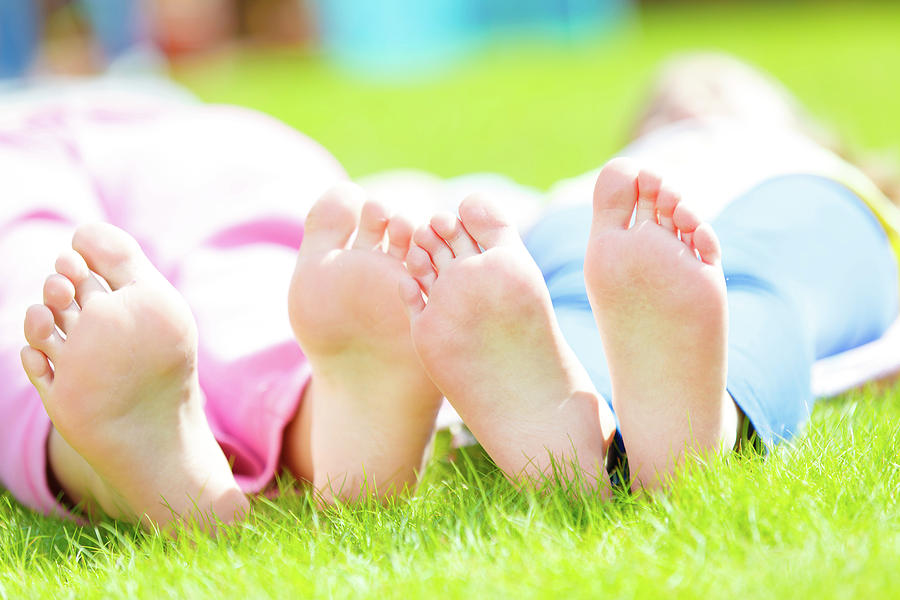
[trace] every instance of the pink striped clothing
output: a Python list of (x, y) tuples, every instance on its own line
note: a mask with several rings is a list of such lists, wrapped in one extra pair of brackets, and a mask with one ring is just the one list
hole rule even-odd
[(23, 503), (42, 512), (65, 514), (48, 486), (46, 444), (51, 425), (40, 400), (21, 368), (18, 352), (25, 343), (21, 323), (27, 306), (40, 302), (43, 279), (52, 272), (55, 255), (69, 246), (73, 229), (80, 223), (104, 219), (136, 237), (151, 260), (187, 299), (198, 322), (200, 379), (212, 432), (232, 462), (238, 484), (250, 494), (270, 483), (278, 467), (283, 429), (295, 413), (309, 374), (306, 361), (291, 336), (286, 307), (287, 287), (302, 233), (302, 220), (312, 202), (331, 185), (347, 176), (337, 161), (317, 143), (270, 118), (244, 109), (119, 96), (94, 98), (88, 103), (68, 100), (48, 101), (4, 113), (0, 122), (0, 350), (0, 482)]

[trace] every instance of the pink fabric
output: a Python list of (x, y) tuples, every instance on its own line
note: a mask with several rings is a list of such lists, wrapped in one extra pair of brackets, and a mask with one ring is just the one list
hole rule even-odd
[(233, 462), (237, 482), (248, 493), (259, 491), (271, 481), (278, 466), (283, 428), (294, 414), (309, 374), (305, 359), (291, 336), (286, 307), (287, 286), (302, 233), (302, 219), (312, 202), (330, 185), (346, 177), (339, 163), (319, 145), (273, 119), (241, 108), (147, 100), (131, 103), (120, 98), (82, 103), (46, 103), (0, 121), (0, 409), (0, 480), (21, 502), (43, 512), (65, 514), (48, 487), (46, 444), (51, 425), (39, 398), (22, 371), (18, 352), (24, 344), (22, 321), (26, 307), (41, 300), (42, 281), (52, 270), (55, 256), (68, 245), (77, 224), (103, 219), (134, 234), (152, 261), (187, 298), (200, 330), (200, 380), (206, 399), (206, 412), (215, 436)]

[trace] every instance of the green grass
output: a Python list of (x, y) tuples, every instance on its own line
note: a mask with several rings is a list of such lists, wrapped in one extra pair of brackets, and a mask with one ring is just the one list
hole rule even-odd
[(295, 53), (259, 52), (178, 70), (178, 77), (205, 100), (248, 105), (278, 117), (326, 145), (354, 177), (390, 168), (413, 167), (448, 176), (480, 171), (500, 172), (538, 188), (597, 167), (626, 141), (647, 84), (660, 60), (679, 50), (722, 48), (763, 67), (785, 82), (815, 114), (833, 123), (852, 142), (870, 147), (900, 149), (900, 35), (900, 4), (869, 5), (780, 3), (729, 6), (657, 7), (625, 29), (601, 40), (567, 48), (547, 45), (498, 44), (432, 79), (400, 85), (359, 81), (347, 76), (324, 61)]
[[(405, 504), (313, 511), (308, 496), (287, 493), (273, 500), (259, 500), (255, 516), (218, 540), (185, 534), (176, 542), (112, 522), (84, 528), (36, 515), (0, 495), (0, 597), (182, 597), (194, 595), (230, 597), (560, 597), (661, 598), (670, 597), (774, 598), (793, 597), (872, 598), (895, 596), (900, 588), (900, 386), (887, 390), (869, 389), (818, 405), (807, 432), (766, 459), (734, 457), (686, 473), (666, 496), (601, 502), (598, 498), (559, 491), (541, 495), (517, 494), (477, 450), (452, 454), (441, 444), (418, 496)], [(573, 48), (496, 46), (435, 79), (398, 86), (354, 81), (320, 59), (269, 52), (247, 53), (209, 65), (181, 67), (176, 75), (206, 100), (247, 104), (275, 115), (323, 142), (356, 176), (392, 167), (418, 167), (448, 176), (478, 170), (498, 171), (539, 187), (596, 166), (624, 140), (642, 89), (656, 61), (675, 49), (720, 47), (763, 65), (788, 83), (817, 115), (830, 119), (854, 142), (874, 148), (900, 145), (900, 41), (897, 37), (900, 7), (890, 4), (855, 7), (790, 5), (777, 11), (769, 6), (656, 8), (616, 37)]]
[(230, 597), (486, 597), (564, 597), (658, 598), (663, 597), (777, 598), (792, 597), (866, 598), (891, 597), (900, 583), (900, 512), (897, 508), (900, 473), (897, 450), (900, 440), (900, 387), (886, 393), (862, 392), (819, 406), (809, 430), (792, 448), (783, 447), (767, 459), (734, 457), (686, 472), (669, 493), (654, 500), (623, 498), (607, 504), (595, 497), (558, 492), (542, 495), (517, 494), (478, 451), (447, 454), (434, 461), (418, 497), (392, 507), (366, 506), (315, 512), (308, 497), (291, 495), (259, 503), (256, 515), (220, 540), (188, 535), (175, 542), (109, 523), (84, 529), (41, 518), (7, 500), (0, 503), (1, 593), (10, 598), (45, 596), (87, 598), (115, 596), (178, 597), (196, 594)]

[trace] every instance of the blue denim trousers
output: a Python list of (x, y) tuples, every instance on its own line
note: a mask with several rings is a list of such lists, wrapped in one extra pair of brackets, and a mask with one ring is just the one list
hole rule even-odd
[[(808, 419), (814, 400), (809, 383), (813, 362), (879, 338), (898, 315), (898, 263), (882, 226), (864, 203), (853, 192), (833, 180), (811, 175), (789, 175), (767, 180), (729, 203), (712, 224), (721, 241), (729, 311), (728, 368), (727, 389), (766, 447), (790, 438)], [(604, 398), (611, 404), (612, 390), (601, 341), (588, 300), (582, 271), (591, 219), (591, 206), (587, 203), (548, 214), (526, 236), (526, 244), (544, 275), (562, 331)]]

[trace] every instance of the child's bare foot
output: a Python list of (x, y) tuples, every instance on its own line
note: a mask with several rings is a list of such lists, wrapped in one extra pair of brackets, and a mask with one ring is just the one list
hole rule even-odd
[[(30, 345), (22, 350), (23, 367), (42, 398), (55, 429), (49, 444), (51, 466), (63, 487), (74, 499), (99, 508), (111, 517), (139, 520), (145, 525), (165, 526), (177, 517), (231, 521), (247, 509), (247, 502), (235, 482), (224, 455), (210, 432), (203, 410), (196, 369), (196, 330), (192, 316), (182, 298), (148, 261), (132, 237), (111, 225), (100, 224), (81, 227), (73, 237), (73, 251), (62, 254), (57, 262), (57, 273), (47, 279), (44, 290), (45, 304), (30, 307), (25, 317), (25, 335)], [(112, 291), (108, 291), (92, 271), (102, 277)]]
[[(604, 457), (615, 430), (612, 415), (562, 336), (552, 310), (550, 298), (540, 272), (512, 226), (490, 204), (477, 197), (470, 197), (459, 206), (460, 221), (450, 215), (436, 216), (430, 225), (417, 230), (407, 259), (408, 269), (415, 280), (408, 278), (400, 289), (411, 316), (413, 341), (426, 370), (500, 468), (514, 480), (539, 482), (552, 473), (552, 461), (565, 472), (576, 461), (591, 488), (605, 480)], [(425, 304), (421, 290), (429, 297)]]
[[(629, 160), (616, 159), (604, 166), (595, 188), (593, 225), (585, 261), (585, 275), (589, 298), (602, 338), (612, 380), (613, 402), (627, 451), (632, 477), (645, 487), (656, 487), (673, 469), (686, 450), (701, 451), (734, 446), (737, 430), (738, 410), (725, 389), (726, 371), (727, 314), (726, 295), (718, 241), (710, 225), (700, 222), (674, 191), (666, 187), (656, 175), (640, 170)], [(636, 221), (629, 227), (634, 212)]]
[(353, 499), (366, 492), (383, 496), (415, 486), (433, 430), (442, 395), (425, 373), (414, 351), (403, 304), (398, 294), (398, 282), (407, 276), (403, 264), (409, 245), (413, 225), (402, 219), (389, 217), (383, 205), (366, 201), (362, 188), (345, 183), (331, 190), (310, 209), (289, 296), (289, 311), (294, 332), (311, 365), (313, 375), (296, 420), (287, 433), (285, 458), (293, 473), (311, 480), (327, 502), (334, 498)]

